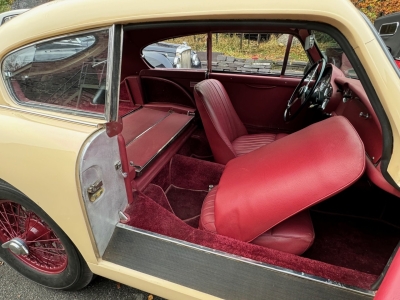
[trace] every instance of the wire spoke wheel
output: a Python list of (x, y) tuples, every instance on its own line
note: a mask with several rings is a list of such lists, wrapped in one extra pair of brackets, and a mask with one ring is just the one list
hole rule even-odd
[(37, 215), (33, 212), (28, 210), (21, 204), (6, 200), (0, 200), (0, 243), (3, 248), (7, 248), (24, 263), (40, 272), (51, 274), (57, 274), (63, 272), (67, 266), (68, 262), (68, 257), (64, 245), (51, 228)]
[[(87, 286), (93, 278), (93, 274), (80, 252), (69, 237), (59, 226), (43, 209), (21, 192), (0, 178), (0, 256), (8, 265), (27, 278), (43, 286), (54, 289), (71, 290), (78, 290)], [(53, 210), (57, 203), (51, 203)]]

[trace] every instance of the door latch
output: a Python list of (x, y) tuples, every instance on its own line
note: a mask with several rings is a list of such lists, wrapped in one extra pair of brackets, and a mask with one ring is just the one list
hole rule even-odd
[(97, 181), (88, 187), (87, 191), (89, 199), (92, 202), (96, 201), (103, 193), (104, 191), (103, 183), (102, 180), (99, 180)]

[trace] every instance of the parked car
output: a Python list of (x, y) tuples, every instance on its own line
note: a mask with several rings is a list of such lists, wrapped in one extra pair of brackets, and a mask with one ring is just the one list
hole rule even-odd
[(379, 18), (374, 22), (374, 26), (387, 46), (389, 51), (393, 56), (398, 67), (400, 67), (400, 31), (398, 31), (398, 28), (400, 20), (400, 13), (394, 13), (392, 14), (386, 15)]
[(197, 55), (196, 51), (193, 51), (186, 43), (182, 44), (178, 44), (163, 42), (158, 42), (147, 46), (142, 50), (143, 57), (151, 66), (161, 68), (201, 68), (201, 63)]
[[(174, 2), (156, 1), (139, 3), (123, 0), (103, 1), (100, 7), (97, 0), (52, 1), (20, 15), (0, 27), (0, 52), (2, 73), (0, 94), (0, 258), (24, 276), (48, 288), (70, 290), (83, 289), (96, 274), (168, 299), (396, 299), (400, 293), (399, 215), (400, 179), (400, 117), (398, 113), (398, 96), (400, 92), (400, 73), (373, 26), (348, 0), (304, 1), (230, 1)], [(207, 69), (155, 68), (141, 51), (154, 43), (201, 34), (206, 37)], [(237, 39), (230, 39), (216, 57), (217, 64), (212, 60), (217, 34), (234, 34), (238, 32), (285, 34), (300, 41), (262, 51), (265, 57), (283, 55), (281, 64), (271, 72), (272, 64), (258, 54), (234, 52)], [(308, 60), (311, 65), (305, 72), (288, 70), (299, 59), (303, 68)], [(323, 36), (328, 43), (318, 43), (314, 36)], [(179, 47), (170, 46), (175, 56)]]
[(16, 16), (25, 12), (29, 10), (27, 9), (16, 9), (18, 10), (13, 10), (5, 12), (0, 14), (0, 25), (2, 25), (4, 24)]

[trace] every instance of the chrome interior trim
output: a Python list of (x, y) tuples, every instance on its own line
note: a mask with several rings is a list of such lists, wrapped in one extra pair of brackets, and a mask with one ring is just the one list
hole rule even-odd
[[(177, 138), (190, 123), (193, 119), (194, 117), (192, 116), (182, 127), (175, 135), (168, 140), (166, 144), (159, 149), (146, 163), (142, 166), (136, 166), (135, 164), (135, 170), (138, 176), (161, 152)], [(167, 117), (171, 115), (170, 113)]]
[(2, 58), (0, 63), (3, 82), (4, 85), (14, 103), (21, 106), (52, 111), (62, 113), (79, 116), (94, 118), (98, 119), (105, 120), (105, 116), (104, 113), (94, 113), (64, 108), (61, 106), (57, 106), (49, 104), (45, 104), (38, 102), (24, 102), (19, 100), (16, 96), (5, 77), (3, 70), (3, 64), (5, 59), (9, 56), (16, 52), (29, 47), (34, 46), (41, 43), (47, 42), (58, 39), (66, 38), (72, 36), (90, 33), (96, 32), (109, 29), (109, 27), (96, 28), (96, 29), (81, 31), (76, 32), (58, 36), (45, 39), (34, 42), (23, 46), (13, 50), (8, 53)]
[[(115, 162), (120, 161), (119, 147), (116, 136), (109, 138), (105, 129), (101, 129), (89, 137), (82, 149), (79, 157), (78, 166), (79, 178), (82, 197), (92, 233), (96, 244), (99, 257), (103, 255), (108, 245), (116, 226), (120, 221), (119, 211), (124, 211), (128, 204), (128, 201), (126, 192), (124, 179), (115, 169)], [(99, 197), (92, 202), (87, 192), (89, 187), (100, 179), (103, 184), (103, 190)]]
[(301, 278), (309, 280), (331, 286), (338, 288), (343, 289), (357, 293), (368, 296), (374, 296), (375, 292), (354, 287), (343, 284), (323, 278), (317, 276), (311, 275), (280, 267), (271, 265), (235, 255), (226, 253), (221, 251), (202, 246), (162, 235), (127, 225), (118, 222), (117, 227), (130, 231), (162, 240), (168, 242), (173, 243), (190, 248), (196, 250), (224, 257), (229, 259), (238, 261), (249, 264), (258, 266), (273, 271), (295, 276)]
[(111, 91), (112, 69), (113, 69), (112, 64), (114, 49), (115, 23), (109, 30), (108, 52), (107, 74), (106, 77), (106, 90), (105, 111), (105, 117), (107, 122), (110, 122), (111, 118), (111, 99), (112, 95)]
[(64, 121), (72, 123), (94, 127), (99, 127), (99, 124), (82, 121), (77, 120), (64, 117), (56, 116), (44, 113), (41, 113), (28, 110), (21, 108), (12, 107), (3, 105), (0, 105), (0, 109), (4, 109), (14, 111), (25, 113), (37, 116), (44, 117), (52, 119)]
[(107, 122), (117, 121), (118, 115), (119, 98), (120, 86), (120, 71), (122, 59), (122, 52), (123, 34), (122, 25), (117, 25), (113, 24), (109, 31), (109, 46), (107, 70), (106, 91), (106, 102), (105, 113)]

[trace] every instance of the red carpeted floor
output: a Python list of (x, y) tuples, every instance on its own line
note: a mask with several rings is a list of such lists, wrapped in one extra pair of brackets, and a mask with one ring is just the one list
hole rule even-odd
[[(312, 215), (316, 236), (314, 244), (302, 257), (254, 245), (197, 229), (201, 204), (207, 193), (208, 186), (217, 184), (225, 166), (180, 155), (176, 155), (155, 180), (145, 190), (125, 212), (131, 217), (129, 225), (193, 243), (266, 263), (329, 279), (334, 281), (364, 289), (368, 289), (375, 282), (385, 265), (400, 238), (400, 230), (377, 219), (365, 218), (357, 218), (353, 209), (351, 216), (337, 212), (349, 211), (344, 207), (354, 195), (360, 195), (358, 188), (366, 192), (364, 186), (357, 186), (355, 191), (350, 190), (342, 195), (337, 195), (328, 205), (324, 204), (318, 207), (319, 212), (314, 211)], [(332, 213), (336, 201), (341, 204), (340, 209)], [(373, 212), (366, 212), (365, 206), (361, 214), (370, 216)], [(373, 203), (365, 203), (366, 207), (374, 208)], [(350, 207), (359, 205), (350, 204)], [(380, 216), (385, 214), (380, 212)]]
[(313, 245), (303, 256), (316, 260), (321, 261), (371, 274), (378, 275), (382, 272), (384, 267), (400, 239), (400, 230), (386, 224), (372, 220), (355, 218), (346, 216), (334, 215), (312, 212), (311, 216), (313, 221), (316, 237)]

